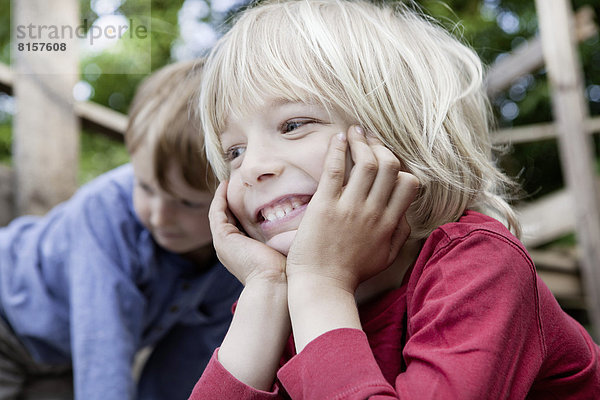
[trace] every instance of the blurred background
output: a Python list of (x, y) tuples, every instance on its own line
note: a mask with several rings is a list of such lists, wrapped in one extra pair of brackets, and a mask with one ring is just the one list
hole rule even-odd
[[(539, 25), (534, 0), (416, 0), (424, 11), (438, 19), (443, 25), (470, 44), (481, 57), (494, 77), (509, 75), (503, 82), (490, 82), (489, 94), (497, 120), (497, 130), (501, 133), (521, 127), (529, 131), (545, 127), (553, 121), (551, 98), (546, 69), (542, 62), (511, 76), (510, 68), (522, 66), (539, 48)], [(248, 4), (243, 0), (147, 0), (149, 4), (150, 54), (149, 64), (147, 73), (114, 74), (114, 67), (126, 57), (128, 63), (136, 64), (137, 44), (134, 38), (125, 43), (101, 42), (80, 57), (78, 82), (73, 87), (73, 99), (78, 102), (90, 102), (121, 114), (126, 114), (137, 85), (148, 73), (174, 61), (204, 56), (230, 25), (232, 18)], [(563, 190), (565, 183), (556, 137), (543, 136), (536, 140), (515, 140), (498, 162), (500, 167), (520, 182), (525, 190), (524, 202), (532, 203)], [(583, 323), (587, 321), (585, 299), (579, 284), (581, 277), (578, 271), (577, 242), (572, 227), (559, 229), (543, 240), (530, 242), (528, 246), (536, 255), (542, 275), (565, 308)], [(600, 41), (597, 31), (600, 0), (571, 0), (572, 9), (578, 15), (575, 26), (579, 30), (577, 50), (583, 73), (583, 88), (587, 110), (592, 120), (600, 115)], [(79, 185), (112, 168), (129, 160), (119, 133), (89, 124), (82, 124), (77, 179)], [(134, 23), (126, 11), (132, 0), (78, 0), (80, 20), (99, 27), (111, 21)], [(0, 82), (0, 163), (11, 166), (13, 122), (16, 111), (16, 103), (10, 83)], [(0, 0), (0, 65), (11, 70), (11, 0)], [(600, 138), (593, 134), (593, 165), (596, 175), (600, 170)], [(541, 218), (539, 211), (528, 218)], [(19, 2), (24, 0), (12, 0), (12, 8)], [(499, 144), (505, 144), (508, 140), (498, 140)], [(554, 258), (543, 258), (552, 253)]]
[[(441, 20), (444, 24), (466, 40), (479, 54), (486, 64), (491, 65), (538, 34), (538, 28), (534, 0), (452, 0), (446, 1), (418, 0), (425, 11)], [(204, 55), (228, 26), (229, 19), (247, 0), (150, 0), (151, 6), (151, 71), (171, 62)], [(126, 74), (104, 74), (103, 69), (112, 64), (116, 56), (108, 47), (80, 61), (80, 80), (72, 91), (76, 100), (89, 100), (125, 114), (138, 84), (146, 75)], [(494, 96), (493, 105), (501, 127), (516, 126), (550, 121), (552, 117), (546, 72), (543, 67), (524, 76)], [(503, 160), (502, 165), (512, 176), (519, 175), (529, 195), (540, 196), (563, 186), (556, 142), (550, 140), (531, 144), (517, 145)], [(103, 137), (83, 132), (79, 182), (82, 183), (126, 160), (126, 154), (118, 143), (106, 142)], [(585, 75), (586, 94), (592, 116), (600, 114), (600, 44), (597, 34), (579, 43), (579, 51)], [(0, 162), (10, 163), (11, 145), (11, 119), (15, 111), (12, 96), (0, 91)], [(119, 8), (126, 4), (127, 0), (79, 0), (81, 17), (95, 24), (119, 14)], [(0, 0), (0, 62), (10, 66), (11, 51), (10, 47), (11, 7), (10, 0)], [(587, 4), (594, 9), (596, 19), (600, 9), (600, 0), (572, 0), (574, 11)]]
[[(539, 34), (534, 0), (452, 0), (446, 1), (418, 0), (425, 11), (441, 20), (443, 24), (465, 39), (479, 54), (486, 64), (490, 65)], [(204, 55), (227, 28), (230, 17), (248, 1), (242, 0), (149, 0), (151, 5), (151, 71), (171, 62)], [(146, 74), (107, 74), (102, 72), (113, 64), (118, 56), (108, 46), (80, 60), (80, 80), (72, 91), (76, 100), (89, 100), (125, 114), (136, 88)], [(493, 103), (500, 127), (517, 126), (550, 121), (552, 117), (546, 70), (542, 67), (523, 76), (493, 97)], [(502, 161), (502, 166), (513, 176), (518, 175), (527, 192), (533, 196), (541, 196), (563, 186), (563, 182), (555, 140), (548, 140), (530, 144), (516, 145)], [(126, 153), (120, 145), (85, 130), (82, 136), (79, 179), (82, 183), (126, 160)], [(579, 43), (579, 51), (585, 75), (585, 91), (591, 116), (600, 114), (600, 42), (596, 34)], [(81, 18), (96, 24), (118, 15), (128, 0), (79, 0)], [(0, 91), (0, 162), (10, 163), (11, 151), (11, 123), (15, 108), (14, 101), (10, 94)], [(11, 0), (0, 0), (0, 63), (11, 64), (10, 34), (11, 20)], [(585, 5), (593, 7), (596, 20), (600, 9), (600, 0), (572, 0), (573, 9), (578, 10)]]

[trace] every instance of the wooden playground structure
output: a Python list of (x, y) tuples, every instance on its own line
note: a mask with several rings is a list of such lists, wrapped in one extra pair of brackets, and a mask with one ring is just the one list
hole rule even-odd
[[(558, 141), (567, 188), (519, 207), (524, 233), (523, 241), (530, 251), (539, 273), (561, 303), (570, 308), (581, 308), (587, 311), (594, 337), (600, 340), (600, 194), (594, 170), (591, 134), (600, 133), (600, 117), (590, 118), (584, 96), (582, 71), (577, 54), (576, 44), (598, 34), (593, 9), (584, 7), (573, 14), (569, 0), (535, 0), (541, 36), (533, 38), (490, 67), (487, 77), (487, 92), (492, 97), (509, 87), (520, 77), (545, 66), (550, 84), (554, 114), (554, 122), (499, 130), (493, 133), (493, 141), (498, 144), (512, 144), (551, 139)], [(77, 71), (78, 61), (76, 55), (59, 59), (49, 51), (44, 62), (29, 60), (25, 54), (15, 61), (14, 69), (0, 63), (0, 90), (15, 95), (17, 110), (36, 109), (36, 113), (16, 113), (13, 122), (13, 169), (0, 169), (0, 224), (4, 224), (18, 214), (41, 214), (70, 196), (77, 188), (76, 177), (80, 126), (86, 126), (97, 132), (121, 140), (127, 123), (127, 116), (91, 102), (75, 102), (72, 98), (71, 89), (77, 80), (77, 74), (46, 74), (48, 67), (60, 71)], [(50, 2), (36, 0), (16, 3), (14, 18), (23, 18), (35, 8), (37, 13), (51, 15), (55, 24), (56, 14), (50, 10), (60, 10), (64, 24), (76, 24), (78, 16), (77, 2), (70, 0), (54, 0)], [(577, 248), (569, 249), (538, 248), (570, 232), (576, 232)]]

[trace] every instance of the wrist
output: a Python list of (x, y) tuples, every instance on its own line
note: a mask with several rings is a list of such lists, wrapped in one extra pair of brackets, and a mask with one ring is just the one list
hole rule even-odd
[[(291, 287), (297, 288), (302, 291), (311, 291), (319, 293), (328, 292), (335, 292), (341, 294), (345, 291), (353, 297), (358, 285), (357, 279), (349, 273), (344, 275), (340, 274), (330, 274), (308, 271), (297, 268), (287, 273), (286, 277), (288, 285)], [(324, 271), (330, 268), (320, 268)]]
[(287, 276), (285, 270), (285, 266), (276, 269), (274, 268), (256, 268), (251, 271), (246, 277), (244, 282), (244, 286), (252, 285), (269, 286), (277, 287), (283, 285), (287, 285)]
[(290, 334), (290, 326), (287, 302), (287, 284), (277, 281), (256, 278), (247, 282), (239, 298), (232, 322), (218, 353), (218, 360), (229, 372), (239, 380), (248, 385), (261, 390), (270, 390), (276, 374), (283, 350)]
[(329, 331), (342, 328), (348, 328), (361, 329), (358, 311), (353, 291), (331, 278), (319, 276), (288, 277), (288, 304), (297, 352), (299, 352), (311, 341), (317, 337)]

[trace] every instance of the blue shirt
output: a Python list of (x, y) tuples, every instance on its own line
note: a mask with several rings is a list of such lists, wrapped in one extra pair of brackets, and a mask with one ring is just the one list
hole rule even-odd
[(133, 207), (133, 173), (131, 165), (127, 164), (103, 175), (81, 188), (70, 200), (56, 207), (44, 217), (27, 216), (19, 218), (0, 230), (0, 314), (9, 324), (35, 360), (43, 364), (73, 366), (76, 399), (133, 399), (136, 391), (132, 376), (132, 362), (137, 350), (149, 345), (155, 346), (155, 352), (146, 365), (140, 384), (140, 398), (186, 399), (214, 349), (220, 343), (231, 321), (231, 307), (241, 291), (241, 284), (221, 265), (199, 266), (158, 246), (136, 217)]

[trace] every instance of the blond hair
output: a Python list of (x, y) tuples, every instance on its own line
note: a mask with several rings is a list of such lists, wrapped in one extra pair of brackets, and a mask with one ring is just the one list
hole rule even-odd
[(323, 104), (329, 110), (339, 110), (376, 135), (401, 161), (405, 169), (419, 179), (421, 187), (417, 198), (407, 213), (414, 238), (424, 238), (440, 225), (457, 220), (469, 207), (501, 218), (518, 236), (519, 226), (514, 212), (504, 198), (506, 190), (514, 184), (494, 166), (489, 135), (490, 109), (482, 87), (482, 65), (477, 55), (439, 25), (406, 6), (375, 5), (364, 1), (322, 0), (291, 0), (264, 3), (246, 11), (214, 48), (207, 62), (200, 103), (209, 161), (220, 180), (228, 176), (228, 167), (221, 150), (219, 135), (225, 128), (229, 117), (242, 115), (267, 98)]
[(126, 147), (130, 154), (134, 154), (141, 144), (147, 144), (151, 146), (153, 157), (152, 163), (157, 181), (163, 189), (170, 191), (170, 185), (166, 175), (169, 163), (175, 162), (180, 168), (183, 178), (188, 185), (198, 190), (213, 191), (216, 186), (216, 178), (207, 162), (200, 122), (195, 108), (192, 104), (197, 98), (197, 92), (202, 81), (202, 73), (204, 59), (180, 62), (168, 65), (155, 72), (144, 80), (137, 91), (130, 108), (128, 124), (125, 135)]

